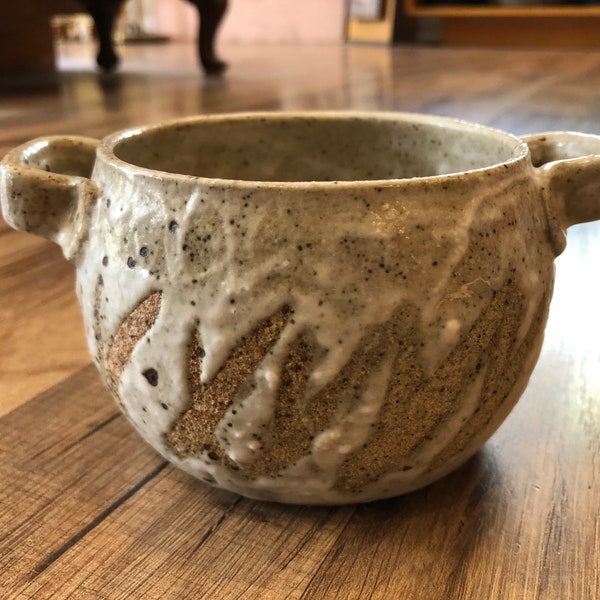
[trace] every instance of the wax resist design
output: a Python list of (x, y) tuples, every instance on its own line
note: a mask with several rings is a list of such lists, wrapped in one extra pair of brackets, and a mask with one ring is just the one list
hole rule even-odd
[[(241, 478), (271, 477), (309, 467), (329, 473), (333, 487), (342, 492), (360, 492), (364, 486), (382, 479), (397, 479), (410, 471), (431, 469), (462, 447), (496, 412), (509, 395), (544, 321), (544, 303), (537, 310), (529, 336), (515, 347), (515, 331), (510, 327), (512, 313), (522, 311), (518, 291), (510, 284), (494, 295), (479, 321), (438, 370), (428, 378), (419, 367), (418, 353), (412, 344), (419, 321), (418, 310), (407, 305), (399, 309), (389, 322), (372, 330), (335, 379), (321, 390), (311, 390), (310, 374), (323, 351), (309, 334), (303, 334), (291, 344), (282, 365), (270, 421), (256, 423), (244, 454), (237, 455), (228, 430), (241, 430), (235, 419), (257, 388), (256, 372), (294, 314), (287, 306), (265, 321), (237, 346), (213, 379), (206, 384), (201, 381), (203, 350), (196, 330), (189, 341), (188, 382), (191, 399), (186, 409), (173, 421), (165, 440), (178, 457), (202, 457), (208, 467), (222, 464)], [(150, 330), (160, 309), (160, 292), (156, 292), (142, 302), (122, 324), (105, 359), (111, 388), (116, 393), (120, 377), (137, 343)], [(158, 386), (158, 371), (151, 367), (142, 373), (150, 386)], [(467, 377), (456, 377), (458, 367)]]

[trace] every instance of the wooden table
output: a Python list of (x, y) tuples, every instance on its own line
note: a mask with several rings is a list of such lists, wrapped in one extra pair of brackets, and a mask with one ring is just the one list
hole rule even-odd
[[(592, 600), (600, 597), (600, 454), (600, 223), (570, 229), (567, 251), (557, 260), (557, 282), (544, 347), (536, 370), (518, 406), (486, 447), (460, 470), (428, 488), (397, 499), (356, 506), (307, 508), (256, 502), (202, 485), (169, 466), (135, 435), (101, 385), (85, 349), (70, 267), (52, 244), (11, 230), (0, 223), (0, 493), (0, 597), (26, 599), (52, 598), (363, 599), (505, 599)], [(72, 133), (101, 136), (118, 128), (185, 114), (257, 109), (352, 108), (420, 111), (469, 118), (519, 134), (551, 129), (573, 129), (600, 134), (600, 54), (326, 46), (304, 47), (226, 48), (233, 67), (223, 81), (203, 80), (196, 70), (192, 46), (129, 48), (121, 75), (108, 78), (93, 74), (91, 54), (63, 53), (63, 65), (70, 66), (53, 87), (3, 90), (0, 99), (0, 155), (24, 140), (41, 134)]]

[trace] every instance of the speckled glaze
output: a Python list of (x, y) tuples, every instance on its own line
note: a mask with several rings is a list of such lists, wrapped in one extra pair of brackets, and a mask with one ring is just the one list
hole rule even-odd
[(553, 284), (554, 258), (564, 249), (567, 226), (600, 217), (600, 137), (559, 132), (522, 139), (492, 129), (448, 119), (420, 115), (385, 113), (272, 113), (200, 117), (122, 132), (100, 141), (76, 137), (40, 138), (7, 154), (0, 170), (3, 213), (10, 225), (57, 241), (77, 269), (77, 290), (82, 306), (90, 349), (100, 373), (128, 419), (145, 440), (176, 465), (204, 481), (256, 498), (295, 503), (344, 503), (389, 497), (422, 487), (459, 466), (483, 444), (505, 418), (524, 389), (539, 354)]

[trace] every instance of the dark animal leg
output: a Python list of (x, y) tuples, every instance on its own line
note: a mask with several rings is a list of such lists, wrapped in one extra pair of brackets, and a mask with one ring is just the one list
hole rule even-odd
[(190, 2), (196, 6), (199, 12), (200, 20), (198, 43), (199, 56), (202, 66), (207, 74), (220, 74), (227, 68), (227, 64), (218, 58), (215, 51), (215, 42), (216, 34), (227, 8), (228, 0), (190, 0)]
[(81, 4), (85, 7), (94, 20), (99, 42), (99, 51), (97, 57), (97, 63), (100, 68), (107, 71), (112, 71), (118, 66), (119, 58), (115, 51), (112, 35), (115, 22), (122, 4), (125, 0), (80, 0)]
[[(198, 40), (198, 48), (201, 64), (207, 74), (220, 74), (227, 68), (227, 64), (218, 58), (215, 52), (215, 37), (227, 8), (228, 0), (189, 0), (199, 10), (200, 22)], [(99, 50), (97, 57), (97, 64), (106, 71), (112, 71), (118, 66), (119, 58), (115, 51), (112, 36), (114, 25), (120, 9), (125, 0), (78, 0), (93, 18), (98, 36)]]

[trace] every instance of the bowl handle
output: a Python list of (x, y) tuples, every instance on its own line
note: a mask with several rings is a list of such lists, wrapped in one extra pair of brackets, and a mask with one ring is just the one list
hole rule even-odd
[(532, 162), (537, 172), (538, 182), (547, 208), (551, 239), (557, 256), (564, 250), (566, 243), (566, 229), (572, 225), (600, 219), (600, 136), (568, 132), (554, 132), (527, 136), (523, 138), (530, 148)]
[(98, 189), (90, 178), (95, 161), (98, 139), (76, 136), (49, 136), (30, 141), (12, 150), (5, 156), (0, 165), (0, 199), (3, 217), (15, 229), (29, 232), (51, 240), (60, 245), (67, 259), (73, 260), (87, 234), (90, 211), (98, 195)]

